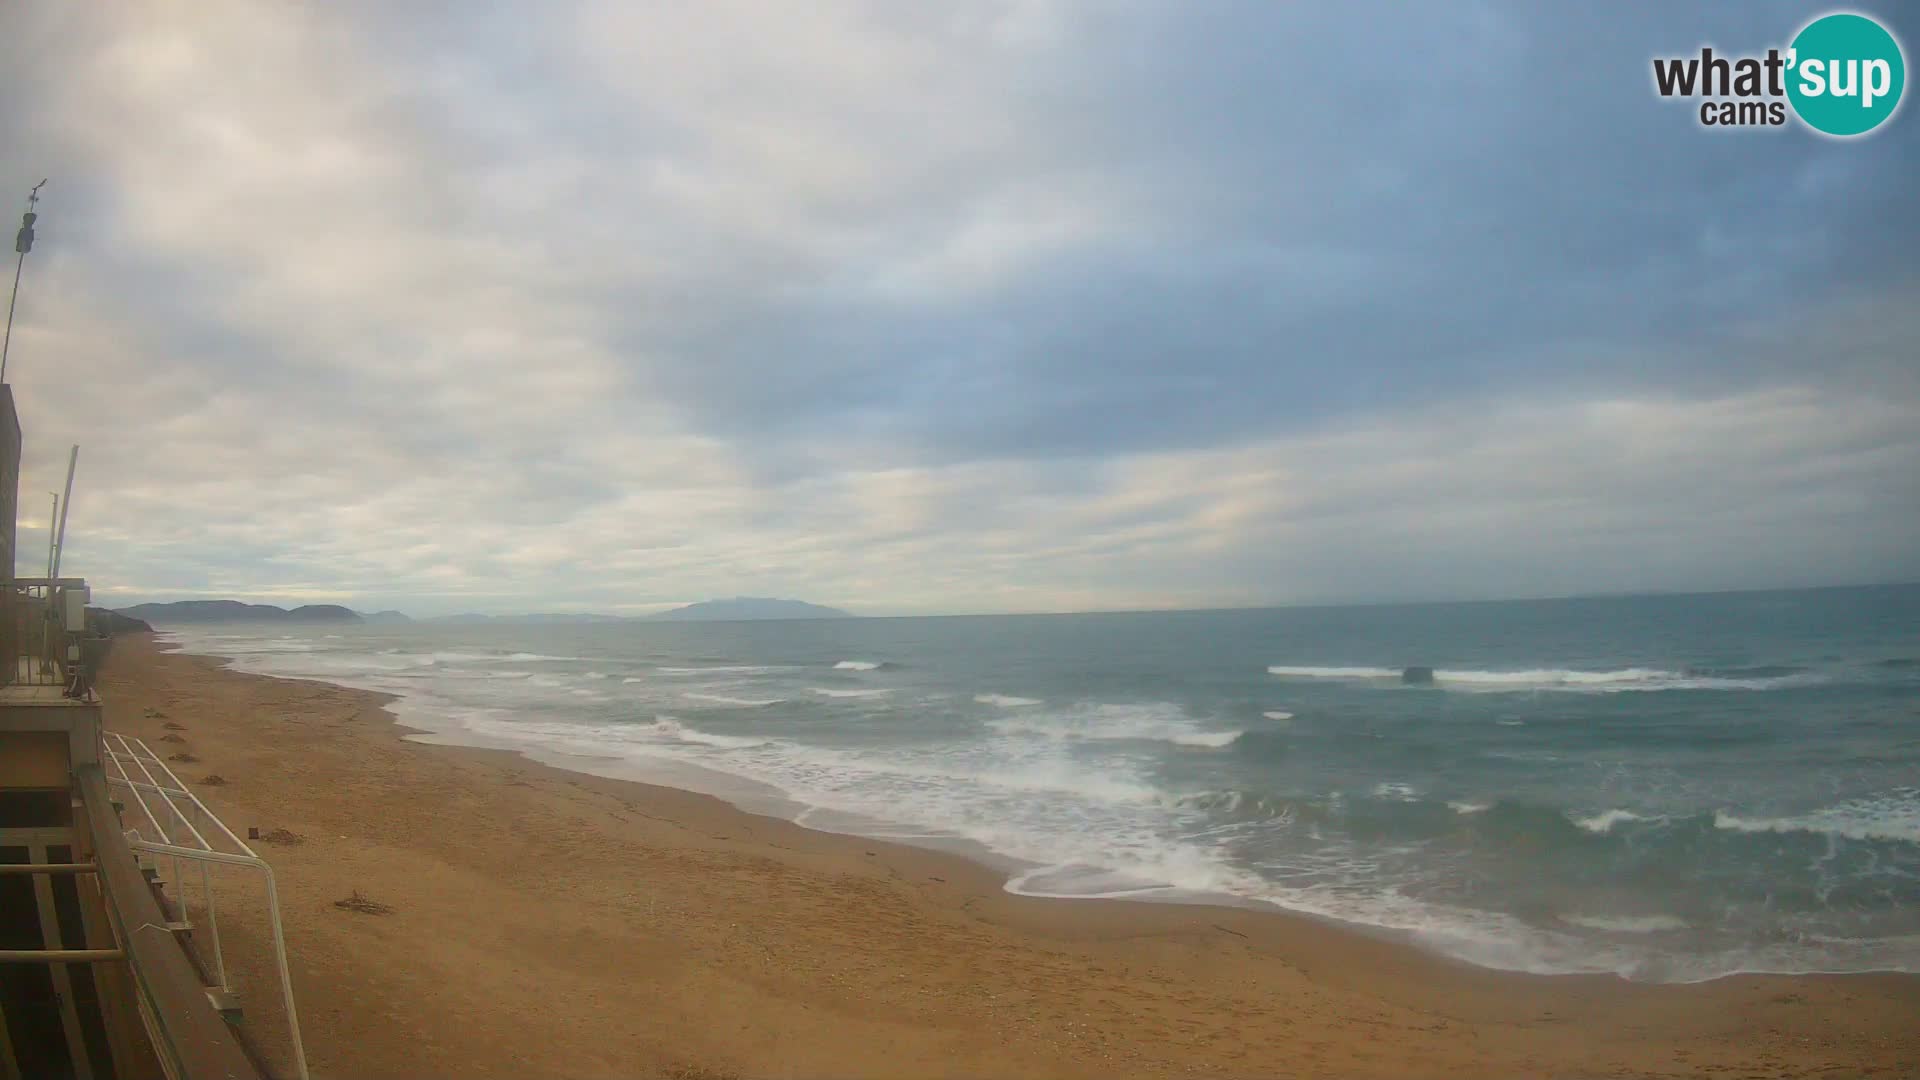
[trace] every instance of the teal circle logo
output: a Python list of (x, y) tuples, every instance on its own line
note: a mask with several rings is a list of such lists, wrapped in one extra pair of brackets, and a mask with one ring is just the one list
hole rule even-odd
[(1903, 52), (1893, 35), (1872, 18), (1850, 13), (1834, 13), (1815, 20), (1802, 29), (1790, 45), (1787, 93), (1795, 112), (1807, 125), (1829, 136), (1852, 137), (1871, 131), (1891, 117), (1898, 107), (1904, 87), (1905, 66)]

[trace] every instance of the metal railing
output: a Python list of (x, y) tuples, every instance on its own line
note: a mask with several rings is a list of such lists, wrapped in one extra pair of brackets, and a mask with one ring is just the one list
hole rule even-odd
[[(222, 992), (231, 996), (232, 989), (219, 933), (217, 908), (209, 868), (215, 864), (258, 870), (263, 876), (273, 952), (285, 1008), (295, 1067), (301, 1080), (309, 1077), (292, 989), (275, 879), (271, 867), (215, 815), (142, 740), (111, 732), (104, 733), (108, 784), (127, 790), (154, 835), (145, 836), (139, 823), (125, 831), (130, 849), (171, 861), (183, 929), (191, 929), (181, 860), (198, 864), (200, 889), (212, 954), (214, 976)], [(222, 851), (207, 839), (209, 832), (232, 848)]]
[(0, 589), (0, 656), (14, 657), (12, 671), (0, 670), (0, 682), (14, 685), (61, 686), (68, 696), (87, 699), (91, 692), (91, 672), (98, 655), (85, 628), (84, 608), (89, 595), (83, 578), (16, 578), (9, 588)]

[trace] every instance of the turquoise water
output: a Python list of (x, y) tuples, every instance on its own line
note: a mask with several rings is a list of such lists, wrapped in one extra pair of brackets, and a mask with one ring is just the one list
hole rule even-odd
[[(406, 722), (464, 739), (632, 763), (686, 763), (772, 785), (801, 805), (853, 815), (876, 833), (971, 841), (1018, 862), (1011, 890), (1039, 894), (1182, 899), (1226, 895), (1377, 927), (1477, 964), (1531, 971), (1610, 971), (1647, 980), (1694, 980), (1739, 971), (1920, 970), (1920, 586), (1672, 597), (1247, 611), (700, 624), (652, 623), (175, 629), (188, 648), (231, 657), (244, 670), (336, 681), (400, 694)], [(1434, 686), (1403, 686), (1404, 665), (1435, 667)]]

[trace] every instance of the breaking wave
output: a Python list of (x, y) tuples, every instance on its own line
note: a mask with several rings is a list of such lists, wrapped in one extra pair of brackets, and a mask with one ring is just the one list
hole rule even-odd
[(675, 718), (662, 716), (650, 724), (638, 726), (638, 730), (650, 733), (672, 741), (697, 744), (722, 749), (747, 749), (766, 745), (772, 740), (763, 738), (724, 735), (711, 733), (688, 727)]
[(1064, 740), (1126, 740), (1159, 741), (1182, 747), (1217, 749), (1232, 745), (1245, 733), (1241, 730), (1208, 730), (1198, 727), (1179, 707), (1168, 704), (1096, 704), (1077, 706), (1064, 712), (1041, 714), (1027, 713), (988, 721), (988, 726), (999, 733)]
[(1270, 674), (1283, 677), (1316, 678), (1343, 680), (1385, 679), (1399, 679), (1403, 669), (1374, 667), (1269, 666), (1267, 670)]
[(1643, 815), (1621, 809), (1609, 809), (1599, 813), (1587, 816), (1568, 815), (1568, 820), (1577, 827), (1593, 834), (1606, 834), (1611, 832), (1615, 826), (1627, 822), (1647, 820)]
[(682, 693), (682, 697), (693, 700), (732, 706), (753, 708), (770, 706), (784, 702), (785, 698), (754, 699), (742, 698), (718, 694), (688, 691)]
[[(1815, 685), (1827, 680), (1822, 674), (1795, 667), (1769, 666), (1740, 669), (1681, 671), (1642, 667), (1592, 671), (1558, 668), (1508, 670), (1438, 669), (1431, 672), (1434, 684), (1484, 692), (1515, 691), (1609, 692), (1694, 690), (1717, 691), (1761, 691)], [(1283, 666), (1268, 666), (1267, 672), (1280, 677), (1354, 681), (1402, 680), (1404, 669), (1360, 666), (1334, 667)]]
[(1714, 814), (1713, 823), (1716, 828), (1740, 832), (1785, 834), (1800, 833), (1857, 840), (1920, 844), (1920, 789), (1901, 789), (1876, 798), (1855, 800), (1797, 815), (1770, 817), (1739, 816), (1722, 810)]

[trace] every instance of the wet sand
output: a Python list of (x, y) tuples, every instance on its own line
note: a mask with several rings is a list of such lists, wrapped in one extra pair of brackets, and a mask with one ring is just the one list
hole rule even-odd
[[(954, 855), (805, 829), (690, 792), (563, 771), (509, 753), (408, 742), (378, 693), (236, 673), (132, 635), (117, 640), (100, 679), (109, 728), (197, 760), (173, 766), (237, 832), (286, 830), (298, 842), (254, 844), (277, 874), (308, 1058), (315, 1077), (897, 1077), (1318, 1076), (1361, 1077), (1920, 1076), (1920, 976), (1743, 976), (1690, 986), (1636, 985), (1611, 977), (1541, 977), (1486, 971), (1315, 920), (1259, 910), (1009, 896), (997, 872)], [(282, 1044), (257, 890), (221, 879), (225, 945), (262, 1044)], [(387, 910), (375, 915), (335, 905), (355, 894)]]

